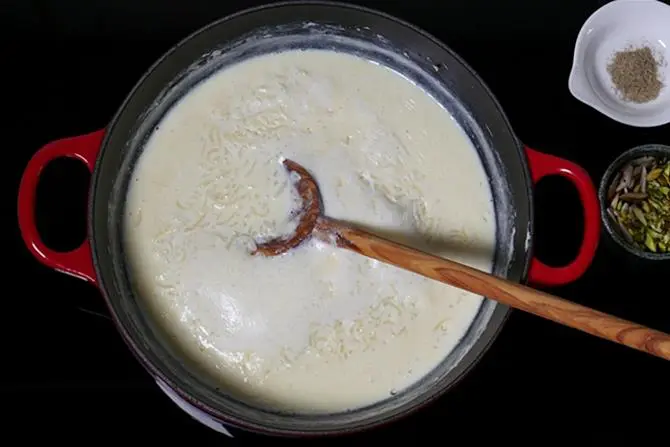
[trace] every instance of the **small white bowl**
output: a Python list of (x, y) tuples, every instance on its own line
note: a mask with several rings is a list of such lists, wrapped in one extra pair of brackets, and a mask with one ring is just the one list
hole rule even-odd
[[(638, 127), (648, 127), (659, 126), (670, 122), (670, 5), (656, 0), (615, 0), (603, 6), (590, 16), (584, 24), (577, 38), (574, 54), (573, 65), (569, 79), (569, 90), (576, 98), (607, 116), (622, 123)], [(660, 62), (659, 75), (664, 85), (657, 99), (644, 104), (628, 103), (621, 100), (612, 83), (607, 68), (615, 52), (629, 48), (648, 46)]]

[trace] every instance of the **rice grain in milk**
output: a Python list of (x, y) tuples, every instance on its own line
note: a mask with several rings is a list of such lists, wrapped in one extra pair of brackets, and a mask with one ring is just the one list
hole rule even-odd
[(152, 134), (134, 172), (126, 204), (125, 244), (137, 292), (160, 326), (189, 358), (217, 380), (225, 391), (274, 409), (302, 412), (336, 412), (374, 403), (413, 384), (440, 363), (465, 335), (483, 298), (312, 239), (284, 256), (272, 258), (248, 255), (256, 240), (290, 233), (296, 227), (289, 214), (300, 202), (280, 161), (287, 157), (305, 166), (318, 181), (327, 215), (370, 229), (381, 235), (490, 272), (496, 240), (493, 206), (486, 174), (469, 139), (447, 111), (425, 91), (390, 69), (352, 55), (324, 50), (293, 50), (254, 58), (218, 72), (201, 83), (175, 105)]

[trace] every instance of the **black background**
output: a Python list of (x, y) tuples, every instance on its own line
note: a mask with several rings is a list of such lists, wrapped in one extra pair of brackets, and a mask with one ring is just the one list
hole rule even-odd
[[(22, 244), (16, 222), (16, 191), (24, 165), (40, 146), (55, 139), (103, 128), (139, 77), (166, 50), (196, 29), (226, 14), (261, 3), (248, 1), (161, 0), (31, 1), (2, 2), (1, 23), (2, 120), (5, 187), (3, 253), (6, 260), (0, 320), (2, 347), (0, 389), (2, 435), (32, 440), (103, 442), (111, 438), (186, 441), (190, 443), (234, 443), (191, 420), (165, 397), (128, 351), (113, 327), (98, 291), (82, 281), (53, 272), (34, 261)], [(446, 443), (463, 440), (548, 443), (579, 440), (656, 442), (667, 445), (670, 416), (670, 365), (665, 361), (515, 311), (487, 356), (458, 387), (432, 407), (386, 429), (334, 442), (408, 441)], [(480, 74), (502, 104), (519, 138), (531, 147), (576, 161), (588, 170), (596, 183), (609, 163), (626, 148), (645, 143), (670, 143), (670, 126), (639, 130), (614, 122), (574, 99), (566, 88), (574, 42), (584, 20), (604, 2), (589, 0), (520, 0), (380, 1), (356, 2), (402, 17), (434, 34), (461, 55)], [(670, 333), (670, 293), (666, 285), (670, 270), (651, 272), (646, 266), (632, 265), (602, 244), (592, 268), (576, 284), (551, 290), (556, 294)], [(83, 237), (87, 176), (84, 166), (61, 160), (48, 168), (39, 191), (38, 222), (45, 240), (58, 249), (74, 248)], [(579, 242), (580, 211), (574, 191), (560, 180), (549, 179), (536, 188), (536, 251), (545, 262), (557, 264), (571, 259)], [(234, 431), (237, 440), (285, 443)]]

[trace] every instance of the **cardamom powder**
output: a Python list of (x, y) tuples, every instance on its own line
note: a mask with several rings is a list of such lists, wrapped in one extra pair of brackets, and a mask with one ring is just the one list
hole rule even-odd
[(645, 46), (641, 48), (624, 50), (615, 53), (607, 69), (614, 85), (623, 100), (627, 102), (640, 103), (645, 103), (656, 99), (660, 94), (663, 84), (659, 78), (659, 63), (655, 58), (650, 48)]

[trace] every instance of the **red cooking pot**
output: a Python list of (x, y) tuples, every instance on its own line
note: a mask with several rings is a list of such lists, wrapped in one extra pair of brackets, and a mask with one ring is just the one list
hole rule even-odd
[[(448, 109), (468, 135), (477, 150), (488, 175), (496, 209), (497, 243), (493, 273), (515, 281), (550, 287), (579, 279), (592, 261), (599, 239), (599, 210), (595, 189), (586, 171), (571, 162), (526, 148), (517, 140), (498, 102), (474, 71), (450, 49), (420, 29), (385, 14), (356, 6), (319, 2), (290, 2), (250, 9), (215, 22), (184, 39), (153, 65), (130, 93), (106, 129), (49, 143), (37, 152), (27, 166), (20, 185), (18, 207), (20, 228), (28, 249), (46, 266), (91, 282), (101, 290), (120, 334), (146, 369), (190, 403), (221, 422), (254, 431), (278, 435), (320, 435), (346, 433), (376, 426), (406, 415), (446, 392), (473, 366), (494, 339), (508, 315), (509, 308), (490, 300), (484, 300), (471, 326), (454, 351), (433, 371), (413, 386), (379, 403), (350, 412), (322, 415), (299, 415), (278, 413), (253, 407), (228, 395), (208, 378), (187, 366), (154, 329), (130, 283), (121, 239), (125, 193), (133, 167), (149, 135), (168, 109), (201, 80), (220, 69), (253, 56), (293, 48), (325, 48), (352, 53), (385, 64), (421, 85)], [(86, 164), (92, 173), (88, 209), (88, 239), (75, 251), (60, 253), (49, 249), (41, 240), (34, 221), (35, 192), (42, 169), (57, 157), (74, 157)], [(578, 255), (569, 265), (551, 268), (533, 257), (533, 184), (549, 174), (566, 177), (577, 188), (584, 212), (584, 236)]]

